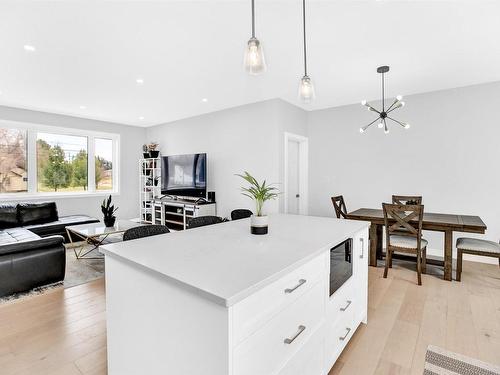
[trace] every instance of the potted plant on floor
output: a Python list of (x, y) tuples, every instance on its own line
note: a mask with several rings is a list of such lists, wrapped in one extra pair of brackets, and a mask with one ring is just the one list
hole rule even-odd
[(103, 219), (104, 223), (106, 227), (113, 227), (115, 223), (117, 217), (113, 214), (118, 210), (118, 206), (116, 209), (111, 203), (112, 203), (112, 197), (111, 195), (106, 199), (104, 199), (101, 205), (101, 210), (104, 216)]
[(245, 171), (243, 175), (236, 175), (242, 178), (250, 184), (250, 187), (241, 187), (242, 194), (254, 200), (256, 205), (256, 213), (251, 216), (251, 233), (257, 235), (268, 234), (268, 216), (263, 214), (263, 207), (265, 202), (276, 198), (279, 193), (278, 189), (270, 184), (266, 184), (265, 179), (261, 184), (251, 175)]

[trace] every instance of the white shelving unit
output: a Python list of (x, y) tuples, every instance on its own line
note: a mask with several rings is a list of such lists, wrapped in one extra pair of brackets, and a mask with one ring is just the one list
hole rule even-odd
[(139, 166), (139, 174), (141, 191), (140, 204), (140, 220), (144, 223), (153, 223), (154, 199), (161, 196), (161, 158), (146, 158), (144, 159), (140, 159)]

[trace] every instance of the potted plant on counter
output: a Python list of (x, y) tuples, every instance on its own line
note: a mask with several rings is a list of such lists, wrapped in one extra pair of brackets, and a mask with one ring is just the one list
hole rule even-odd
[(106, 199), (104, 199), (101, 205), (101, 210), (104, 216), (103, 219), (104, 223), (106, 227), (113, 227), (115, 223), (117, 217), (113, 214), (118, 210), (118, 206), (116, 209), (111, 203), (112, 203), (112, 199), (111, 195)]
[(243, 195), (248, 197), (255, 201), (256, 207), (256, 213), (251, 216), (251, 233), (257, 235), (268, 234), (268, 216), (263, 214), (263, 207), (265, 202), (276, 198), (279, 193), (278, 189), (270, 184), (266, 184), (265, 179), (261, 184), (251, 175), (245, 171), (243, 175), (236, 175), (242, 178), (250, 184), (250, 186), (241, 188)]

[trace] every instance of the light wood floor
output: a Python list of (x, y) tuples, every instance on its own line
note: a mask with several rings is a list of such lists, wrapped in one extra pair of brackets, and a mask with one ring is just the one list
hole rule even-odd
[[(343, 374), (422, 374), (425, 350), (429, 343), (492, 363), (500, 364), (500, 268), (494, 265), (465, 262), (462, 283), (444, 281), (434, 276), (423, 275), (423, 286), (417, 287), (415, 272), (397, 265), (390, 271), (388, 280), (382, 278), (382, 268), (369, 268), (369, 323), (360, 327), (330, 373), (332, 375)], [(56, 290), (21, 301), (0, 305), (0, 374), (61, 375), (106, 374), (105, 292), (103, 279), (91, 283), (64, 290)]]

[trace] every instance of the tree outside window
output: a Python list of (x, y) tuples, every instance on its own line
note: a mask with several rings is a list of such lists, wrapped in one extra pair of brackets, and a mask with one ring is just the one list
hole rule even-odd
[(26, 131), (19, 129), (10, 129), (0, 128), (0, 193), (14, 193), (25, 192), (28, 190), (27, 179)]

